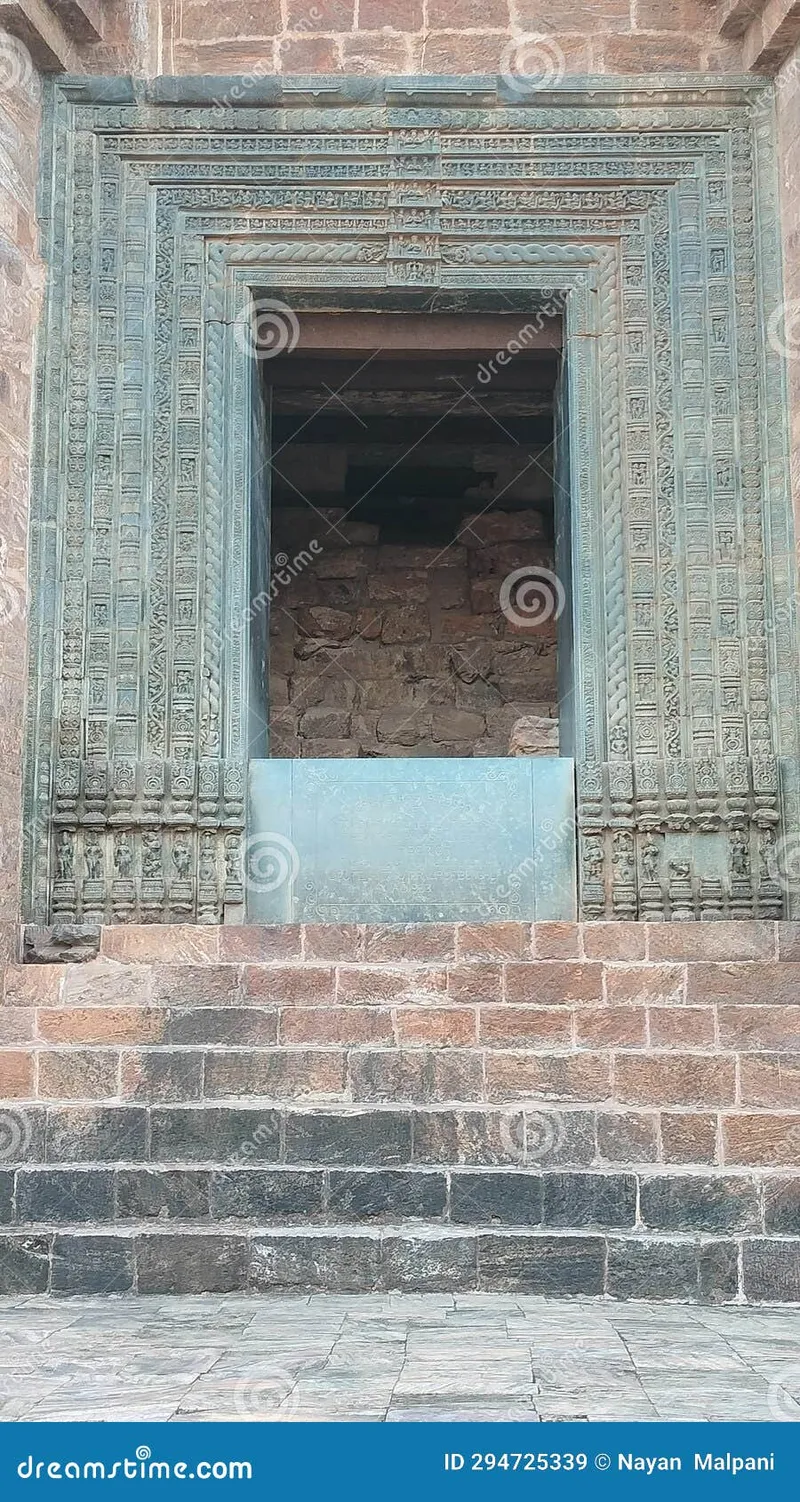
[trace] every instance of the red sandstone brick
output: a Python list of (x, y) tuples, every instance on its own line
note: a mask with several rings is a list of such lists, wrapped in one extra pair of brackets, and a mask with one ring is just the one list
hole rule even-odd
[(205, 1057), (204, 1092), (205, 1099), (259, 1096), (268, 1099), (299, 1099), (311, 1097), (342, 1099), (345, 1091), (345, 1071), (347, 1055), (342, 1049), (288, 1048), (272, 1048), (263, 1050), (207, 1052)]
[(720, 1046), (735, 1049), (760, 1049), (792, 1051), (800, 1050), (800, 1007), (739, 1006), (735, 1005), (718, 1007)]
[(33, 1082), (34, 1078), (33, 1060), (35, 1056), (30, 1052), (21, 1050), (1, 1049), (0, 1054), (0, 1099), (32, 1097), (34, 1092)]
[(740, 1098), (743, 1105), (773, 1109), (784, 1107), (791, 1109), (800, 1106), (800, 1056), (788, 1054), (776, 1055), (742, 1055), (740, 1059)]
[(693, 964), (687, 968), (687, 1000), (709, 1003), (736, 1003), (766, 1006), (800, 1004), (800, 964), (794, 963), (742, 963)]
[(491, 1101), (507, 1101), (529, 1099), (560, 1101), (601, 1101), (610, 1096), (610, 1057), (607, 1053), (591, 1054), (540, 1055), (529, 1052), (500, 1053), (490, 1052), (486, 1056), (487, 1098)]
[(185, 925), (122, 925), (104, 926), (101, 937), (101, 954), (107, 958), (144, 964), (159, 961), (174, 965), (211, 963), (218, 959), (220, 928), (215, 926)]
[(778, 940), (778, 956), (781, 961), (800, 961), (800, 923), (792, 921), (783, 921), (776, 924)]
[(395, 962), (410, 963), (453, 960), (455, 956), (455, 927), (451, 924), (402, 924), (396, 925), (366, 926), (364, 937), (364, 954), (367, 961), (373, 963)]
[(477, 1032), (476, 1012), (472, 1009), (451, 1007), (416, 1007), (395, 1009), (394, 1016), (397, 1045), (425, 1044), (430, 1047), (463, 1047), (475, 1044)]
[(400, 32), (419, 32), (423, 25), (423, 0), (359, 0), (358, 26), (361, 31), (378, 31), (385, 27)]
[(501, 1001), (503, 993), (503, 973), (501, 964), (474, 962), (470, 963), (466, 962), (449, 967), (447, 980), (448, 998), (455, 1002), (482, 1004)]
[(532, 953), (531, 936), (531, 925), (522, 923), (509, 922), (503, 923), (470, 924), (466, 923), (458, 924), (456, 931), (456, 952), (459, 961), (471, 960), (516, 960), (529, 959)]
[(3, 998), (6, 1005), (23, 1007), (53, 1004), (58, 1002), (66, 967), (62, 965), (22, 965), (10, 963), (5, 966), (3, 978)]
[(444, 968), (440, 970), (417, 967), (405, 969), (369, 967), (353, 968), (339, 965), (337, 972), (336, 998), (339, 1003), (405, 1002), (423, 1004), (428, 997), (434, 1002), (446, 991), (447, 974)]
[(41, 1040), (57, 1043), (94, 1044), (155, 1044), (163, 1039), (170, 1014), (166, 1009), (137, 1007), (91, 1007), (83, 1009), (63, 1008), (50, 1009), (42, 1008), (38, 1013), (38, 1035)]
[[(493, 74), (501, 71), (508, 39), (507, 30), (490, 30), (489, 31), (460, 33), (443, 31), (430, 33), (426, 40), (425, 53), (425, 73), (460, 74)], [(532, 635), (529, 627), (527, 635)]]
[(115, 1051), (71, 1048), (57, 1051), (44, 1051), (40, 1053), (38, 1071), (38, 1096), (43, 1099), (112, 1099), (118, 1095), (118, 1055)]
[(712, 1114), (665, 1112), (661, 1114), (661, 1132), (663, 1159), (665, 1163), (685, 1163), (712, 1164), (717, 1161), (717, 1118)]
[(282, 1009), (280, 1019), (280, 1043), (285, 1044), (332, 1044), (343, 1045), (373, 1043), (394, 1044), (395, 1038), (391, 1011), (385, 1009), (349, 1007), (295, 1007)]
[(587, 959), (598, 959), (614, 961), (628, 961), (645, 960), (647, 928), (643, 923), (633, 922), (601, 922), (584, 924), (582, 930), (584, 952)]
[(267, 966), (245, 965), (243, 972), (243, 995), (247, 1000), (265, 1003), (306, 1007), (323, 1007), (333, 1004), (335, 971), (331, 965), (310, 965), (305, 963), (297, 966)]
[(712, 35), (716, 29), (713, 19), (699, 9), (697, 0), (635, 0), (636, 27), (641, 31), (651, 30), (656, 32), (675, 31), (692, 34), (696, 31), (707, 29)]
[(683, 1105), (705, 1108), (731, 1105), (735, 1098), (735, 1068), (733, 1058), (697, 1054), (647, 1055), (620, 1053), (615, 1058), (615, 1098), (624, 1103), (654, 1106), (663, 1105)]
[(286, 19), (286, 29), (290, 32), (298, 31), (305, 34), (312, 33), (335, 33), (351, 31), (354, 25), (355, 11), (355, 0), (287, 0)]
[(627, 1006), (616, 1007), (596, 1006), (575, 1009), (575, 1033), (577, 1046), (594, 1048), (615, 1047), (645, 1047), (647, 1042), (646, 1014), (644, 1010)]
[(506, 967), (506, 999), (513, 1003), (530, 1003), (536, 1005), (568, 1005), (575, 1002), (601, 1002), (603, 998), (602, 989), (602, 966), (598, 963), (580, 963), (542, 961), (531, 963), (509, 963)]
[(473, 1050), (443, 1049), (424, 1049), (420, 1047), (391, 1050), (351, 1050), (348, 1056), (348, 1078), (352, 1099), (357, 1101), (474, 1102), (482, 1099), (483, 1080), (481, 1055)]
[(152, 967), (147, 965), (126, 964), (101, 958), (84, 964), (70, 964), (65, 967), (60, 1001), (66, 1006), (109, 1005), (148, 1005), (152, 997)]
[(222, 962), (233, 963), (243, 962), (264, 963), (288, 960), (299, 960), (301, 956), (301, 929), (299, 925), (277, 925), (264, 925), (222, 926), (219, 931), (219, 958)]
[(773, 960), (776, 952), (776, 931), (773, 922), (751, 921), (692, 922), (647, 924), (650, 960), (718, 961), (749, 960)]
[(606, 996), (609, 1003), (617, 1004), (656, 1005), (678, 1005), (684, 1000), (686, 969), (680, 965), (644, 965), (608, 966), (605, 971)]
[[(511, 23), (509, 0), (428, 0), (427, 13), (427, 25), (433, 30), (478, 30), (487, 28), (509, 30)], [(382, 0), (371, 0), (376, 7), (382, 5)]]
[[(531, 34), (546, 32), (556, 32), (568, 23), (570, 31), (585, 31), (589, 34), (613, 30), (627, 32), (630, 22), (630, 0), (569, 0), (568, 4), (563, 0), (514, 0), (516, 25), (524, 32)], [(449, 0), (439, 0), (443, 4), (447, 4)]]
[(155, 965), (153, 973), (153, 1000), (157, 1002), (173, 1002), (193, 1006), (205, 1006), (234, 1004), (241, 1000), (241, 989), (238, 966), (233, 965), (183, 966)]
[[(407, 34), (369, 32), (360, 31), (341, 37), (344, 72), (357, 75), (404, 75), (413, 70), (411, 59), (417, 51), (417, 42), (411, 43)], [(382, 626), (382, 617), (374, 614), (371, 618), (377, 625), (377, 635)], [(368, 640), (368, 632), (362, 626), (361, 633)]]
[(306, 924), (303, 929), (304, 959), (354, 962), (364, 959), (364, 931), (362, 926), (357, 924)]
[(284, 74), (299, 74), (336, 73), (341, 70), (341, 55), (337, 43), (332, 39), (322, 37), (300, 36), (280, 39), (278, 50), (278, 61), (279, 71)]
[(181, 17), (181, 37), (194, 40), (234, 39), (244, 37), (260, 38), (274, 35), (282, 30), (280, 0), (215, 0), (210, 4), (203, 0), (182, 0)]
[(482, 1006), (479, 1010), (479, 1033), (481, 1043), (491, 1047), (511, 1048), (547, 1044), (570, 1046), (572, 1038), (572, 1013), (566, 1008), (547, 1009), (543, 1008), (503, 1006), (496, 1007)]
[(736, 1165), (800, 1167), (800, 1114), (769, 1114), (744, 1113), (725, 1115), (723, 1119), (724, 1160), (726, 1164)]
[(541, 922), (533, 925), (532, 933), (533, 953), (537, 959), (577, 959), (582, 957), (581, 940), (581, 926), (575, 923)]
[(649, 1011), (650, 1043), (655, 1048), (694, 1048), (713, 1047), (715, 1043), (715, 1016), (712, 1008), (657, 1007)]
[(625, 37), (610, 36), (605, 38), (603, 52), (603, 71), (610, 74), (618, 73), (649, 74), (655, 72), (697, 71), (700, 65), (701, 53), (699, 44), (702, 39), (677, 38), (673, 34), (648, 32)]

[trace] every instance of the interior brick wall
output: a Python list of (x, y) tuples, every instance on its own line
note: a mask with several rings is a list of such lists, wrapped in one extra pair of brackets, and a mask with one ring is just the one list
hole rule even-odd
[[(277, 590), (271, 609), (270, 755), (315, 757), (406, 756), (507, 756), (512, 728), (522, 715), (546, 718), (553, 728), (543, 727), (542, 750), (557, 755), (555, 622), (552, 616), (537, 627), (516, 627), (499, 608), (502, 580), (517, 568), (553, 568), (540, 513), (529, 509), (516, 513), (487, 513), (464, 524), (458, 544), (428, 547), (381, 543), (379, 525), (343, 519), (345, 512), (329, 511), (324, 519), (332, 524), (310, 564)], [(308, 528), (308, 513), (277, 510), (273, 516), (273, 558), (291, 560)]]

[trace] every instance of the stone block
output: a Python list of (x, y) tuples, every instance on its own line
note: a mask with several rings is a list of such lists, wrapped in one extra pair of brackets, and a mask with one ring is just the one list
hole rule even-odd
[(211, 1216), (217, 1220), (246, 1219), (262, 1224), (277, 1219), (304, 1219), (321, 1214), (323, 1206), (323, 1172), (290, 1168), (259, 1169), (237, 1167), (212, 1174), (210, 1189)]
[(276, 1043), (278, 1039), (278, 1011), (254, 1007), (231, 1007), (219, 1008), (203, 1007), (187, 1010), (175, 1010), (170, 1013), (165, 1042), (172, 1044), (207, 1044), (262, 1047)]
[(521, 1109), (507, 1112), (448, 1108), (435, 1111), (413, 1110), (413, 1160), (419, 1164), (486, 1165), (521, 1164), (525, 1151), (525, 1119)]
[(122, 1236), (57, 1233), (54, 1238), (52, 1261), (52, 1291), (72, 1294), (99, 1295), (130, 1293), (135, 1285), (133, 1238)]
[(336, 1007), (284, 1008), (281, 1013), (280, 1028), (280, 1040), (283, 1045), (305, 1044), (354, 1045), (371, 1043), (392, 1045), (395, 1040), (395, 1031), (391, 1011), (380, 1007)]
[(769, 1006), (796, 1005), (800, 994), (800, 963), (739, 963), (699, 963), (688, 966), (687, 1001), (703, 1004)]
[(617, 1112), (604, 1110), (597, 1113), (597, 1141), (599, 1158), (604, 1162), (625, 1165), (656, 1162), (658, 1158), (658, 1114), (651, 1112)]
[(198, 966), (190, 964), (172, 965), (155, 965), (153, 975), (153, 999), (158, 1003), (198, 1006), (216, 1006), (241, 1002), (241, 993), (238, 967), (233, 964), (218, 965), (210, 964)]
[(118, 1053), (112, 1050), (63, 1048), (58, 1051), (42, 1051), (39, 1058), (38, 1081), (38, 1093), (41, 1099), (112, 1099), (118, 1096)]
[(49, 1286), (50, 1269), (49, 1264), (50, 1238), (46, 1235), (33, 1235), (26, 1233), (0, 1234), (0, 1295), (16, 1297), (46, 1292)]
[(503, 1172), (485, 1169), (477, 1172), (456, 1171), (451, 1174), (450, 1202), (450, 1218), (453, 1222), (486, 1226), (496, 1223), (509, 1226), (538, 1225), (542, 1222), (542, 1178), (538, 1172), (514, 1171)]
[(17, 1173), (16, 1217), (19, 1222), (65, 1223), (110, 1220), (114, 1218), (115, 1189), (113, 1171), (93, 1167), (75, 1170), (51, 1168), (22, 1169)]
[(439, 1001), (447, 988), (447, 970), (418, 966), (404, 969), (371, 967), (352, 968), (341, 965), (337, 970), (336, 997), (339, 1004), (368, 1004), (372, 1003), (423, 1004), (428, 1000)]
[(270, 1050), (226, 1051), (206, 1051), (204, 1074), (204, 1096), (208, 1099), (232, 1097), (261, 1097), (268, 1100), (320, 1097), (335, 1098), (343, 1096), (345, 1091), (346, 1057), (340, 1049), (300, 1049), (276, 1047)]
[(0, 1224), (8, 1225), (14, 1220), (14, 1200), (15, 1178), (13, 1171), (2, 1170), (0, 1174)]
[(499, 1052), (487, 1053), (485, 1067), (487, 1099), (491, 1101), (517, 1101), (525, 1099), (584, 1102), (606, 1100), (611, 1091), (610, 1055), (606, 1053), (556, 1054), (545, 1055), (519, 1051)]
[(537, 960), (568, 960), (582, 958), (582, 926), (576, 923), (558, 922), (536, 922), (532, 928), (533, 953)]
[(712, 1240), (697, 1243), (696, 1250), (698, 1273), (698, 1297), (701, 1302), (718, 1303), (729, 1303), (736, 1299), (739, 1289), (739, 1247), (735, 1241)]
[(447, 988), (448, 1000), (460, 1004), (483, 1004), (503, 1001), (503, 967), (499, 964), (473, 961), (459, 963), (448, 967), (447, 976)]
[(30, 1098), (34, 1093), (34, 1056), (32, 1052), (23, 1050), (5, 1048), (0, 1051), (0, 1098), (11, 1099)]
[(521, 960), (531, 958), (531, 928), (529, 924), (513, 922), (507, 923), (500, 922), (481, 924), (460, 923), (456, 925), (456, 948), (457, 958), (460, 962), (480, 960), (487, 961)]
[(174, 1162), (226, 1164), (235, 1161), (276, 1162), (280, 1154), (280, 1112), (268, 1106), (245, 1108), (205, 1105), (199, 1106), (154, 1107), (151, 1113), (151, 1157), (154, 1162)]
[(646, 925), (640, 922), (609, 921), (583, 923), (582, 928), (583, 947), (586, 958), (618, 962), (644, 960), (646, 955)]
[(278, 924), (264, 925), (222, 926), (219, 931), (219, 960), (227, 964), (235, 964), (240, 962), (269, 963), (300, 959), (302, 936), (299, 925)]
[(632, 1228), (636, 1220), (636, 1178), (633, 1174), (613, 1173), (546, 1173), (543, 1178), (543, 1223), (547, 1226), (570, 1229), (587, 1228)]
[(353, 1098), (363, 1101), (400, 1101), (419, 1102), (481, 1099), (483, 1090), (483, 1073), (481, 1056), (469, 1050), (426, 1050), (421, 1048), (390, 1051), (351, 1051), (348, 1062), (348, 1079)]
[(401, 608), (388, 607), (384, 612), (381, 634), (382, 641), (388, 645), (429, 640), (431, 634), (430, 619), (426, 608), (413, 605), (406, 605)]
[(695, 1300), (698, 1292), (698, 1271), (694, 1244), (656, 1241), (650, 1238), (638, 1240), (628, 1239), (624, 1240), (608, 1237), (608, 1250), (607, 1292), (611, 1297), (620, 1299)]
[(686, 1049), (701, 1048), (712, 1049), (716, 1047), (716, 1021), (714, 1009), (710, 1007), (654, 1007), (649, 1011), (648, 1022), (651, 1046), (655, 1048), (669, 1048)]
[(334, 1002), (335, 971), (331, 965), (304, 965), (280, 966), (245, 965), (243, 973), (243, 994), (247, 1001), (276, 1006), (298, 1005), (303, 1007), (328, 1006)]
[(427, 1006), (395, 1008), (393, 1014), (396, 1039), (399, 1046), (419, 1044), (430, 1047), (469, 1047), (477, 1042), (477, 1019), (475, 1010), (452, 1007), (441, 1008)]
[(206, 1170), (192, 1169), (154, 1169), (141, 1167), (134, 1169), (118, 1169), (116, 1175), (117, 1217), (121, 1220), (143, 1220), (148, 1219), (201, 1221), (209, 1218), (210, 1173)]
[(61, 997), (64, 1007), (83, 1008), (91, 1006), (110, 1007), (148, 1006), (152, 998), (152, 968), (146, 964), (127, 964), (104, 958), (81, 965), (69, 965), (65, 968)]
[(568, 1005), (578, 1002), (602, 1002), (602, 965), (592, 962), (582, 963), (551, 961), (546, 960), (536, 964), (510, 963), (505, 966), (506, 984), (505, 996), (509, 1002), (534, 1004), (539, 1006)]
[(686, 985), (686, 970), (682, 965), (650, 965), (625, 964), (608, 966), (605, 975), (607, 1001), (611, 1004), (629, 1004), (641, 1006), (680, 1005), (685, 1001)]
[[(793, 1110), (800, 1102), (800, 1054), (783, 1053), (770, 1055), (742, 1054), (739, 1061), (740, 1077), (740, 1100), (743, 1105), (776, 1109), (783, 1106)], [(796, 1047), (800, 1040), (795, 1040)]]
[(148, 1049), (122, 1053), (120, 1072), (120, 1095), (124, 1099), (158, 1102), (179, 1101), (184, 1102), (199, 1099), (203, 1088), (203, 1053), (198, 1051), (163, 1049)]
[(746, 1299), (755, 1303), (764, 1302), (769, 1303), (800, 1302), (800, 1240), (754, 1239), (743, 1242), (742, 1255), (743, 1277), (743, 1289)]
[(41, 1008), (37, 1015), (38, 1038), (47, 1042), (63, 1044), (154, 1044), (164, 1040), (170, 1015), (166, 1009), (148, 1007), (90, 1006), (82, 1008), (62, 1007), (49, 1009)]
[(719, 1040), (721, 1047), (736, 1050), (749, 1050), (790, 1051), (797, 1048), (800, 1037), (800, 1006), (720, 1006), (718, 1012)]
[(665, 923), (647, 924), (649, 953), (650, 960), (690, 961), (695, 962), (772, 961), (776, 953), (776, 931), (774, 923), (763, 921), (722, 921), (711, 923)]
[(138, 1292), (165, 1295), (242, 1292), (247, 1286), (248, 1248), (246, 1236), (212, 1232), (197, 1234), (183, 1233), (145, 1234), (135, 1236), (135, 1248)]
[(253, 1237), (251, 1247), (250, 1284), (255, 1291), (283, 1289), (315, 1290), (340, 1293), (371, 1292), (380, 1285), (380, 1240), (369, 1232), (304, 1233), (299, 1230), (293, 1234), (264, 1232)]
[(437, 1235), (385, 1235), (381, 1247), (381, 1286), (387, 1290), (415, 1292), (448, 1292), (470, 1291), (477, 1288), (476, 1242), (474, 1237), (443, 1234)]
[(572, 1040), (573, 1017), (570, 1009), (505, 1006), (483, 1006), (479, 1008), (480, 1043), (491, 1048), (536, 1047), (546, 1045), (570, 1047)]
[(480, 1234), (478, 1238), (478, 1259), (479, 1287), (483, 1290), (527, 1293), (555, 1297), (602, 1294), (604, 1286), (605, 1242), (600, 1236), (564, 1237), (533, 1233), (529, 1235), (496, 1232)]
[(705, 1109), (730, 1105), (735, 1101), (735, 1060), (731, 1057), (719, 1057), (694, 1054), (667, 1054), (655, 1055), (619, 1053), (615, 1062), (615, 1093), (621, 1103), (655, 1106), (682, 1105)]
[(169, 964), (202, 964), (215, 962), (218, 956), (220, 929), (214, 926), (188, 925), (133, 925), (122, 924), (103, 927), (101, 938), (101, 954), (110, 959), (147, 964), (157, 962)]
[(351, 1107), (339, 1112), (326, 1112), (322, 1109), (287, 1111), (285, 1128), (286, 1160), (292, 1163), (320, 1163), (326, 1165), (392, 1165), (410, 1163), (412, 1154), (411, 1113), (406, 1110), (359, 1110)]
[(366, 926), (364, 930), (364, 959), (372, 963), (451, 961), (455, 959), (455, 928), (453, 924), (405, 924)]
[(688, 1112), (661, 1112), (661, 1131), (663, 1160), (668, 1163), (713, 1163), (717, 1161), (717, 1117), (712, 1114)]
[(631, 1007), (600, 1005), (575, 1009), (575, 1045), (579, 1048), (644, 1048), (648, 1041), (647, 1015), (643, 1009)]
[(796, 1175), (790, 1177), (767, 1177), (763, 1184), (764, 1230), (769, 1235), (779, 1235), (800, 1236), (800, 1176)]
[(723, 1152), (726, 1165), (800, 1167), (800, 1114), (758, 1113), (741, 1112), (736, 1114), (726, 1114), (722, 1119)]
[(364, 959), (364, 932), (362, 926), (357, 924), (322, 924), (305, 924), (302, 930), (305, 960), (321, 960), (353, 962)]
[(559, 756), (559, 728), (557, 720), (535, 716), (522, 716), (515, 723), (510, 734), (508, 755), (513, 756)]
[(761, 1224), (757, 1186), (753, 1180), (734, 1176), (682, 1174), (656, 1177), (642, 1177), (640, 1185), (640, 1216), (645, 1225), (654, 1229), (678, 1232), (707, 1232), (758, 1231)]
[(147, 1113), (144, 1108), (133, 1106), (65, 1106), (49, 1106), (47, 1113), (46, 1140), (46, 1155), (48, 1163), (141, 1161), (147, 1157)]
[(327, 1205), (327, 1216), (354, 1221), (382, 1218), (392, 1220), (411, 1218), (437, 1220), (444, 1216), (447, 1194), (445, 1174), (418, 1170), (381, 1169), (369, 1171), (331, 1169)]

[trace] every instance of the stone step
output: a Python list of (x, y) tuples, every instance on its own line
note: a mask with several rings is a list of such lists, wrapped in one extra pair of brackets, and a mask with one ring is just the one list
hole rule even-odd
[(800, 1178), (774, 1178), (762, 1187), (752, 1175), (715, 1172), (650, 1173), (578, 1171), (543, 1173), (536, 1169), (313, 1167), (285, 1164), (219, 1167), (204, 1162), (182, 1167), (161, 1163), (148, 1165), (31, 1166), (0, 1172), (0, 1222), (27, 1226), (92, 1221), (113, 1223), (154, 1218), (179, 1222), (242, 1220), (256, 1224), (288, 1220), (374, 1221), (417, 1218), (444, 1223), (518, 1225), (571, 1229), (615, 1229), (696, 1233), (800, 1233)]
[(122, 1227), (89, 1225), (43, 1229), (28, 1227), (0, 1233), (0, 1293), (17, 1295), (49, 1292), (79, 1294), (118, 1293), (169, 1294), (323, 1290), (332, 1292), (409, 1291), (500, 1291), (547, 1295), (727, 1302), (745, 1299), (755, 1302), (800, 1301), (798, 1242), (783, 1238), (670, 1236), (641, 1233), (558, 1232), (529, 1228), (459, 1227), (403, 1222), (379, 1227), (346, 1224), (247, 1227), (191, 1224), (166, 1228), (140, 1223)]
[(763, 1180), (779, 1171), (799, 1177), (800, 1111), (716, 1111), (621, 1108), (607, 1102), (587, 1107), (567, 1102), (512, 1102), (502, 1107), (468, 1101), (424, 1105), (356, 1102), (304, 1104), (266, 1099), (165, 1105), (61, 1100), (48, 1103), (23, 1099), (0, 1102), (0, 1169), (31, 1163), (74, 1164), (126, 1162), (239, 1164), (284, 1163), (330, 1166), (483, 1166), (644, 1169), (657, 1165), (693, 1167), (693, 1171), (749, 1169)]

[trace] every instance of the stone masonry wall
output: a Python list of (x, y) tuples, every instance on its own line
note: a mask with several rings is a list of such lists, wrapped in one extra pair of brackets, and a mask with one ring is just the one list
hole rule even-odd
[(238, 74), (254, 70), (270, 73), (429, 74), (505, 73), (512, 77), (523, 74), (642, 73), (669, 70), (737, 69), (739, 45), (719, 40), (714, 5), (707, 0), (488, 0), (258, 0), (186, 0), (182, 6), (162, 6), (160, 72)]
[(35, 215), (35, 195), (38, 165), (39, 81), (25, 50), (13, 39), (0, 35), (0, 958), (13, 949), (19, 912), (19, 880), (21, 833), (21, 775), (26, 664), (25, 657), (27, 601), (27, 533), (29, 502), (29, 457), (35, 326), (40, 304), (42, 280)]
[(789, 396), (791, 459), (796, 539), (800, 536), (800, 46), (777, 76), (776, 85), (779, 137), (779, 162), (784, 259), (785, 314), (776, 323), (773, 334), (786, 358)]
[[(544, 538), (542, 516), (535, 510), (486, 514), (465, 522), (457, 545), (427, 547), (381, 544), (379, 525), (344, 520), (344, 511), (325, 512), (333, 527), (323, 535), (318, 556), (278, 590), (271, 606), (271, 756), (338, 757), (381, 756), (507, 756), (512, 729), (522, 715), (541, 718), (539, 749), (557, 755), (555, 600), (538, 600), (541, 620), (501, 609), (500, 587), (511, 572), (523, 568), (534, 581), (537, 569), (552, 569), (552, 552)], [(293, 559), (308, 541), (308, 512), (275, 510), (273, 517), (273, 559)]]

